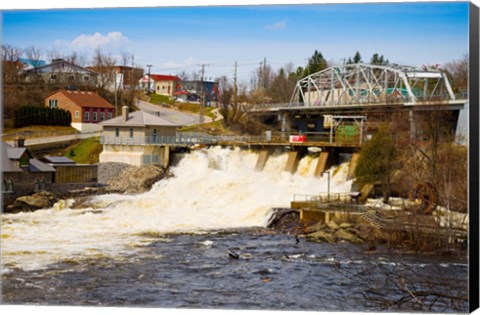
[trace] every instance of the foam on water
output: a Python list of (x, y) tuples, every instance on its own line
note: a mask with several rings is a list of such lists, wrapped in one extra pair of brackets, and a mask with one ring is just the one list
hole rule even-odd
[[(312, 177), (314, 165), (308, 156), (301, 161), (296, 175), (284, 172), (287, 154), (270, 157), (263, 172), (256, 172), (254, 168), (258, 155), (251, 151), (233, 150), (216, 147), (195, 151), (187, 155), (172, 170), (175, 176), (155, 184), (151, 191), (137, 195), (126, 195), (112, 194), (95, 197), (94, 208), (72, 210), (68, 202), (53, 208), (30, 213), (2, 214), (2, 267), (4, 271), (11, 268), (38, 269), (59, 261), (89, 257), (112, 257), (141, 250), (141, 245), (154, 240), (164, 233), (186, 232), (197, 233), (208, 230), (264, 226), (268, 218), (267, 213), (273, 207), (288, 207), (294, 194), (317, 194), (327, 191), (327, 179)], [(345, 181), (349, 164), (342, 164), (331, 179), (331, 192), (348, 192), (352, 181)]]

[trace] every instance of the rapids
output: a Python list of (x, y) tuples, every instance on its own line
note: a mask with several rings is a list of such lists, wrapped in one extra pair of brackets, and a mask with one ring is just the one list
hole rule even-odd
[[(110, 258), (133, 254), (144, 246), (158, 240), (159, 235), (170, 233), (204, 233), (209, 230), (261, 227), (265, 226), (271, 207), (288, 207), (295, 194), (312, 195), (328, 191), (326, 175), (318, 179), (313, 176), (315, 166), (310, 155), (300, 161), (296, 175), (284, 171), (288, 154), (271, 155), (263, 172), (254, 171), (258, 154), (252, 151), (216, 147), (195, 151), (187, 155), (171, 170), (175, 177), (157, 182), (149, 192), (137, 195), (110, 194), (94, 197), (94, 207), (83, 209), (71, 209), (67, 201), (52, 208), (29, 213), (3, 214), (1, 223), (2, 273), (15, 269), (32, 270), (47, 268), (51, 264), (86, 258)], [(346, 180), (349, 163), (344, 163), (330, 170), (332, 175), (330, 189), (331, 193), (351, 191), (351, 181)]]

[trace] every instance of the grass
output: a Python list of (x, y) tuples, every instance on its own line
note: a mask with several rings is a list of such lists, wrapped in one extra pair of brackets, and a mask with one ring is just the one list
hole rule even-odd
[(19, 137), (32, 138), (46, 137), (66, 135), (78, 133), (77, 130), (69, 126), (26, 126), (28, 127), (16, 128), (5, 128), (3, 131), (2, 141), (8, 141), (13, 140)]
[(150, 100), (149, 102), (153, 104), (160, 105), (164, 104), (173, 105), (175, 101), (168, 96), (155, 94), (150, 94)]
[[(192, 103), (176, 103), (175, 105), (180, 111), (193, 113), (198, 114), (200, 113), (200, 104)], [(206, 107), (205, 105), (204, 110), (204, 115), (209, 117), (213, 119), (214, 117), (215, 119), (215, 115), (212, 113), (213, 109), (212, 107)]]
[(98, 137), (94, 137), (86, 139), (77, 142), (77, 143), (73, 144), (64, 150), (64, 155), (69, 158), (73, 160), (79, 164), (94, 164), (99, 162), (99, 156), (103, 149)]

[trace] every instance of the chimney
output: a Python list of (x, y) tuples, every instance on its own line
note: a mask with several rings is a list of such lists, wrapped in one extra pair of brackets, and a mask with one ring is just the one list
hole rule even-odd
[(128, 106), (123, 106), (122, 109), (122, 121), (126, 122), (128, 120), (129, 110)]
[(23, 138), (17, 138), (15, 139), (14, 140), (14, 147), (21, 148), (25, 147), (25, 139)]

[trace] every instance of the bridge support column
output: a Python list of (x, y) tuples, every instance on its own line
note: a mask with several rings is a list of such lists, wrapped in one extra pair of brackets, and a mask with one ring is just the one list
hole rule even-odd
[(281, 131), (284, 132), (288, 131), (289, 127), (288, 126), (288, 113), (286, 112), (281, 112), (279, 113), (281, 124)]
[(159, 148), (159, 163), (162, 167), (166, 167), (165, 168), (169, 166), (170, 158), (170, 147), (168, 146), (163, 146)]
[(349, 180), (354, 178), (355, 174), (355, 169), (357, 165), (360, 154), (358, 153), (353, 153), (352, 156), (349, 166), (347, 177), (346, 179)]
[(299, 151), (292, 151), (288, 153), (288, 157), (287, 164), (285, 170), (287, 172), (291, 172), (289, 173), (293, 174), (296, 172), (299, 162), (301, 158), (301, 155)]
[(317, 161), (317, 165), (315, 169), (314, 176), (317, 177), (321, 177), (321, 175), (325, 170), (334, 165), (336, 160), (335, 155), (336, 155), (334, 151), (322, 151), (319, 156)]
[(415, 141), (416, 135), (415, 121), (414, 117), (414, 113), (411, 109), (409, 112), (410, 134), (410, 140), (411, 142)]
[(256, 171), (263, 171), (263, 170), (270, 155), (270, 150), (263, 150), (259, 152), (259, 153), (257, 161), (255, 168)]

